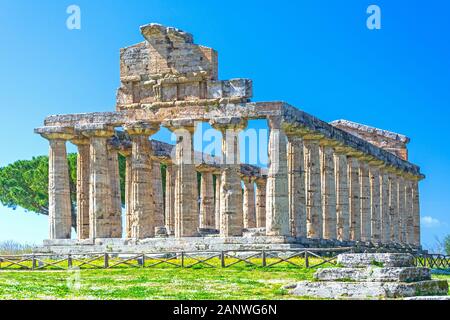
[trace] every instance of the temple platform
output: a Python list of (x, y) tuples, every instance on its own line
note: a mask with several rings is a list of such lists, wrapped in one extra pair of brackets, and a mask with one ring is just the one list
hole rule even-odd
[(376, 252), (400, 252), (419, 253), (423, 251), (420, 247), (408, 246), (397, 244), (379, 244), (349, 241), (346, 242), (334, 240), (314, 239), (274, 236), (234, 237), (205, 236), (207, 237), (192, 237), (176, 238), (172, 237), (162, 238), (151, 238), (139, 240), (131, 239), (98, 239), (76, 240), (72, 239), (62, 240), (45, 240), (42, 246), (35, 249), (35, 253), (75, 254), (86, 253), (112, 252), (117, 253), (161, 253), (168, 252), (225, 251), (278, 250), (285, 251), (308, 248), (331, 248), (352, 248), (354, 252), (363, 252), (367, 251)]

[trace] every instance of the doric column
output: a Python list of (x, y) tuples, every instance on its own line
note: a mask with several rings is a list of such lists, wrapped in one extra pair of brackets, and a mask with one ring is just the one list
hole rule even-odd
[(165, 196), (165, 223), (168, 235), (174, 235), (175, 221), (175, 183), (176, 173), (173, 164), (166, 164), (166, 182), (165, 191), (166, 189)]
[(111, 178), (108, 157), (108, 139), (113, 136), (114, 132), (111, 126), (100, 124), (94, 124), (83, 127), (82, 133), (90, 138), (90, 174), (89, 211), (90, 239), (103, 238), (112, 238), (112, 225), (111, 227), (112, 213)]
[(380, 170), (375, 164), (371, 164), (369, 168), (370, 186), (370, 204), (371, 210), (370, 214), (371, 220), (371, 237), (370, 241), (377, 243), (381, 242), (381, 188)]
[(364, 160), (360, 160), (360, 171), (359, 175), (360, 179), (360, 196), (361, 220), (361, 241), (368, 242), (371, 240), (371, 206), (370, 189), (369, 168), (368, 163)]
[(200, 192), (200, 228), (207, 229), (215, 229), (215, 216), (214, 197), (214, 193), (213, 176), (212, 169), (204, 166), (200, 166), (197, 170), (201, 173)]
[(159, 125), (155, 124), (140, 122), (126, 124), (125, 129), (131, 137), (132, 143), (131, 166), (131, 186), (131, 237), (135, 239), (141, 239), (154, 237), (156, 225), (154, 211), (155, 207), (153, 197), (152, 163), (151, 159), (152, 153), (151, 143), (148, 138), (159, 130)]
[(287, 147), (288, 157), (288, 181), (289, 185), (288, 189), (289, 195), (289, 207), (291, 230), (292, 236), (299, 237), (307, 237), (306, 216), (305, 176), (305, 168), (303, 144), (302, 138), (296, 135), (288, 135), (288, 143)]
[(290, 236), (289, 219), (288, 177), (287, 166), (287, 138), (281, 126), (282, 122), (281, 118), (275, 117), (268, 119), (270, 129), (269, 144), (268, 148), (269, 152), (269, 167), (266, 192), (267, 192), (266, 203), (266, 234), (269, 236)]
[(89, 189), (90, 163), (90, 146), (89, 139), (83, 136), (79, 136), (71, 140), (72, 143), (76, 145), (78, 149), (77, 160), (77, 231), (77, 236), (79, 240), (85, 239), (89, 238)]
[(198, 204), (197, 174), (194, 160), (193, 137), (195, 129), (194, 122), (189, 119), (184, 120), (172, 121), (166, 125), (176, 136), (175, 162), (174, 163), (176, 172), (175, 189), (175, 237), (193, 237), (198, 236), (199, 219)]
[(70, 188), (69, 171), (67, 158), (66, 141), (73, 138), (73, 129), (62, 127), (45, 127), (34, 130), (49, 141), (50, 146), (49, 153), (49, 179), (48, 183), (49, 201), (49, 239), (71, 239), (71, 225), (72, 227)]
[(220, 231), (221, 219), (220, 211), (221, 209), (220, 199), (221, 181), (221, 172), (219, 171), (220, 172), (215, 172), (215, 192), (214, 197), (215, 203), (214, 201), (215, 207), (215, 229)]
[(321, 177), (322, 199), (323, 221), (323, 239), (337, 239), (337, 227), (336, 204), (336, 186), (335, 177), (334, 154), (334, 149), (330, 146), (331, 142), (322, 139), (320, 148), (321, 154)]
[(305, 175), (306, 204), (307, 216), (307, 232), (308, 238), (318, 239), (322, 238), (323, 232), (323, 219), (321, 185), (320, 156), (319, 139), (310, 139), (305, 136), (304, 139)]
[(259, 228), (265, 228), (266, 224), (266, 186), (267, 182), (266, 178), (259, 178), (255, 180), (256, 186), (256, 227)]
[(108, 156), (110, 183), (111, 209), (110, 223), (111, 227), (111, 238), (122, 238), (122, 202), (120, 184), (119, 164), (118, 157), (118, 153), (117, 149), (108, 144)]
[(389, 173), (389, 202), (390, 224), (390, 236), (391, 242), (398, 243), (399, 241), (399, 232), (398, 205), (398, 185), (397, 176), (393, 173)]
[(398, 183), (398, 198), (397, 202), (398, 208), (398, 212), (399, 234), (399, 242), (403, 244), (407, 243), (406, 242), (406, 218), (407, 214), (405, 209), (405, 181), (403, 177), (399, 176), (397, 181)]
[(165, 226), (164, 207), (164, 199), (162, 178), (161, 165), (160, 161), (152, 160), (152, 169), (153, 191), (153, 199), (155, 208), (154, 209), (154, 218), (155, 228), (159, 228), (159, 234), (166, 234)]
[(348, 168), (347, 155), (338, 148), (336, 148), (334, 158), (335, 156), (335, 170), (336, 192), (336, 196), (337, 202), (336, 206), (337, 222), (337, 234), (338, 240), (342, 241), (346, 241), (350, 240), (350, 226), (349, 203), (349, 191), (348, 172)]
[(405, 202), (406, 224), (406, 235), (405, 242), (408, 244), (413, 245), (414, 243), (414, 231), (413, 208), (413, 199), (412, 184), (413, 184), (412, 180), (408, 177), (405, 181)]
[(239, 132), (246, 127), (247, 122), (240, 118), (226, 118), (224, 119), (215, 119), (211, 123), (214, 128), (222, 132), (222, 158), (224, 163), (222, 170), (220, 194), (221, 216), (221, 224), (220, 228), (221, 236), (225, 237), (238, 236), (242, 236), (243, 226), (243, 199), (240, 172)]
[(131, 150), (120, 150), (120, 154), (125, 157), (125, 163), (126, 161), (125, 168), (125, 238), (132, 238), (132, 200), (131, 196), (132, 184), (132, 163)]
[(349, 198), (350, 220), (350, 239), (354, 241), (361, 241), (361, 212), (360, 189), (359, 166), (359, 161), (353, 157), (349, 157), (348, 160), (349, 191)]
[(383, 168), (380, 173), (381, 181), (381, 237), (381, 241), (384, 245), (391, 241), (390, 233), (390, 192), (389, 194), (390, 188), (389, 174)]
[(243, 202), (243, 220), (244, 228), (248, 229), (249, 228), (256, 228), (256, 221), (255, 198), (255, 193), (254, 182), (253, 178), (249, 177), (243, 177), (244, 192), (243, 197), (244, 197)]
[(421, 239), (420, 226), (420, 208), (419, 187), (419, 179), (417, 179), (413, 181), (412, 186), (412, 194), (413, 208), (412, 212), (413, 216), (413, 229), (414, 234), (413, 235), (414, 245), (419, 246), (420, 244)]

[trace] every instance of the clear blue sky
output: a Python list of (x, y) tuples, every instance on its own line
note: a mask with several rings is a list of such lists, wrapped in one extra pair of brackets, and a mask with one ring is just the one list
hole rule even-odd
[[(254, 79), (254, 101), (283, 100), (326, 121), (343, 118), (405, 134), (410, 137), (410, 161), (420, 165), (427, 178), (421, 185), (423, 245), (432, 246), (435, 237), (450, 233), (450, 149), (447, 145), (450, 140), (449, 122), (450, 114), (450, 25), (448, 1), (374, 0), (234, 1), (132, 1), (10, 1), (0, 0), (0, 37), (2, 41), (0, 53), (0, 97), (1, 141), (0, 166), (47, 152), (47, 141), (33, 134), (33, 128), (40, 126), (46, 115), (114, 110), (115, 91), (119, 84), (119, 48), (142, 41), (139, 26), (153, 21), (180, 28), (194, 34), (196, 42), (219, 50), (220, 78), (248, 77)], [(47, 236), (47, 218), (0, 207), (0, 241), (8, 239), (38, 243)], [(366, 8), (371, 4), (380, 5), (382, 12), (382, 30), (371, 31), (366, 28)], [(81, 7), (81, 30), (66, 29), (66, 9), (71, 3)]]

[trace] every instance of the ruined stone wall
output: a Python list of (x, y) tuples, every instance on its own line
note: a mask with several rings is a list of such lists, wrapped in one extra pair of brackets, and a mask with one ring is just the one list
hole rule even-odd
[(361, 138), (376, 146), (392, 153), (400, 158), (404, 160), (408, 160), (408, 154), (407, 145), (411, 139), (403, 135), (388, 131), (360, 124), (345, 120), (338, 120), (331, 123), (334, 126), (352, 134)]

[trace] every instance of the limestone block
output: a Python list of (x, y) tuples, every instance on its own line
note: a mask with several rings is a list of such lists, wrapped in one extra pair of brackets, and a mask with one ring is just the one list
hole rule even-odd
[(315, 273), (314, 278), (320, 281), (355, 281), (384, 282), (413, 282), (431, 280), (431, 273), (429, 269), (425, 268), (410, 267), (404, 268), (389, 268), (370, 267), (366, 268), (328, 268), (320, 269)]
[(307, 297), (328, 298), (332, 299), (347, 298), (367, 299), (368, 298), (393, 298), (410, 297), (420, 295), (446, 295), (448, 292), (448, 284), (446, 280), (429, 280), (425, 281), (411, 283), (395, 282), (365, 282), (361, 283), (355, 282), (310, 282), (306, 281), (298, 283), (296, 287), (289, 292), (294, 295)]
[(413, 256), (409, 254), (397, 253), (363, 253), (361, 254), (342, 254), (338, 256), (337, 261), (341, 266), (352, 268), (365, 267), (369, 266), (378, 265), (384, 267), (412, 267), (415, 265)]

